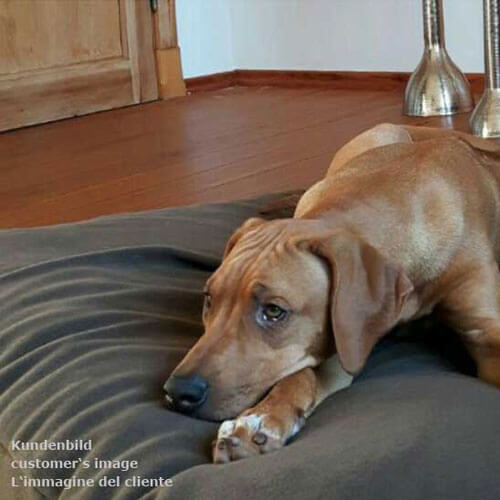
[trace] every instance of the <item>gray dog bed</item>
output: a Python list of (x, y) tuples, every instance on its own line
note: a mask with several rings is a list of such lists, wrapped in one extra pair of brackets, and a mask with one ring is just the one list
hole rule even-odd
[[(252, 201), (164, 210), (100, 218), (89, 222), (36, 229), (0, 231), (0, 462), (1, 500), (33, 498), (90, 499), (312, 499), (424, 499), (498, 500), (500, 493), (500, 392), (456, 368), (454, 351), (424, 339), (440, 337), (435, 326), (426, 337), (423, 325), (403, 329), (378, 346), (362, 376), (348, 389), (328, 399), (308, 421), (306, 427), (289, 446), (275, 453), (217, 467), (210, 463), (210, 445), (218, 426), (165, 410), (161, 385), (201, 333), (202, 284), (219, 263), (227, 237), (244, 219), (256, 215), (266, 198)], [(91, 451), (46, 451), (12, 450), (11, 440), (60, 442), (77, 439), (92, 440)], [(11, 461), (28, 460), (75, 460), (74, 467), (32, 468), (29, 462), (21, 469), (12, 469)], [(93, 466), (93, 460), (137, 460), (137, 468), (126, 471)], [(65, 488), (41, 481), (51, 479), (94, 479), (96, 486)], [(139, 478), (171, 478), (172, 486), (124, 486), (125, 481)], [(102, 485), (103, 477), (120, 478), (121, 486)], [(12, 487), (12, 476), (16, 482), (39, 480), (29, 486)]]

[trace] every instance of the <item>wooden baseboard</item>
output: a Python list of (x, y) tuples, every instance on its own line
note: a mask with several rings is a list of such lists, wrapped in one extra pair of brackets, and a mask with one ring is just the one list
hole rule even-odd
[(193, 93), (202, 91), (215, 90), (238, 85), (236, 78), (236, 71), (230, 71), (228, 72), (223, 72), (204, 76), (188, 78), (185, 79), (186, 88), (189, 93)]
[[(404, 72), (329, 71), (276, 70), (239, 70), (185, 79), (187, 91), (192, 93), (203, 91), (221, 89), (234, 86), (270, 86), (294, 88), (307, 87), (338, 89), (381, 90), (404, 90), (411, 73)], [(484, 75), (479, 73), (470, 73), (466, 75), (470, 82), (473, 92), (477, 94), (482, 92), (484, 83)]]

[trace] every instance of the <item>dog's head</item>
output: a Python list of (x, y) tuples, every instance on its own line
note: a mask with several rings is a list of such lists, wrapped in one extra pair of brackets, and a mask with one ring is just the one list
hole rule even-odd
[(345, 370), (354, 375), (362, 368), (375, 342), (397, 322), (405, 298), (412, 288), (408, 279), (400, 270), (393, 267), (372, 247), (363, 243), (351, 233), (327, 231), (318, 221), (289, 219), (266, 222), (260, 219), (250, 219), (232, 236), (226, 248), (222, 264), (206, 283), (203, 316), (205, 332), (174, 371), (165, 385), (170, 406), (200, 418), (219, 420), (233, 417), (254, 404), (279, 380), (303, 368), (316, 366), (336, 351)]

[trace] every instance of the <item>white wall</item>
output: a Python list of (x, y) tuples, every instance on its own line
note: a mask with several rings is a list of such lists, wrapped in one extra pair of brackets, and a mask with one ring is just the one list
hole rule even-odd
[[(403, 71), (413, 71), (422, 53), (422, 23), (421, 0), (178, 0), (177, 4), (180, 41), (185, 78), (234, 69), (294, 69), (327, 70)], [(482, 0), (444, 0), (446, 43), (451, 56), (461, 69), (468, 72), (483, 72)]]
[(176, 0), (176, 12), (179, 44), (181, 48), (181, 53), (183, 72), (185, 78), (227, 71), (234, 69), (233, 45), (231, 27), (231, 0)]

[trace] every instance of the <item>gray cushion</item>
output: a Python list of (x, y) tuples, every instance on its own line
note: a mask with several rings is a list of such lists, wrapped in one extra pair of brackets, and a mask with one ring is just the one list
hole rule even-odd
[[(448, 339), (438, 344), (424, 340), (437, 338), (440, 329), (417, 324), (411, 331), (404, 327), (378, 346), (362, 376), (348, 389), (328, 399), (309, 420), (306, 427), (288, 447), (269, 455), (221, 466), (210, 464), (210, 445), (218, 425), (173, 413), (164, 408), (162, 386), (165, 379), (202, 332), (200, 316), (202, 284), (218, 264), (228, 235), (246, 218), (255, 215), (266, 198), (253, 201), (163, 210), (101, 218), (83, 223), (44, 228), (0, 231), (0, 429), (2, 485), (16, 475), (37, 478), (90, 478), (115, 477), (172, 478), (174, 486), (159, 488), (138, 487), (61, 489), (57, 487), (17, 488), (2, 486), (1, 498), (150, 499), (313, 499), (500, 499), (500, 399), (498, 390), (460, 371), (454, 363), (455, 356), (440, 352), (438, 347), (450, 345)], [(138, 469), (126, 471), (86, 469), (81, 463), (74, 469), (29, 469), (13, 472), (9, 461), (20, 458), (79, 459), (138, 460)], [(11, 451), (8, 444), (14, 439), (25, 441), (93, 439), (91, 452)]]

